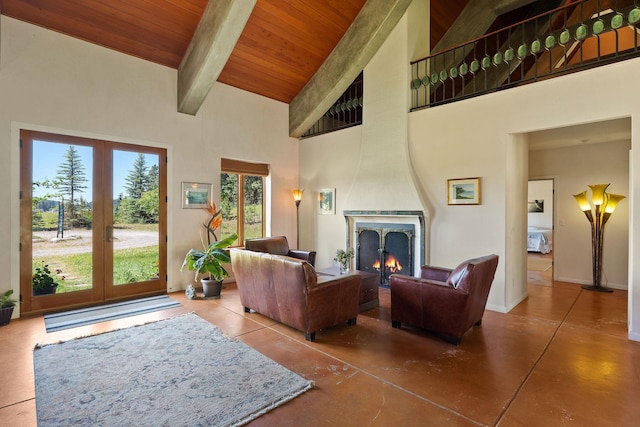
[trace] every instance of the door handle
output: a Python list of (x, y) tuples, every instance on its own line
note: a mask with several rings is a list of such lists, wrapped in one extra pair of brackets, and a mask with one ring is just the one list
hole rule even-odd
[(113, 227), (111, 226), (107, 226), (106, 228), (105, 237), (105, 241), (108, 242), (112, 242), (113, 238)]

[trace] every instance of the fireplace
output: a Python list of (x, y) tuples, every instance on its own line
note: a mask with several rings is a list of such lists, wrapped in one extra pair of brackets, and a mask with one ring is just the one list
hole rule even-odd
[(378, 223), (356, 223), (356, 269), (372, 273), (379, 274), (381, 286), (388, 286), (390, 275), (395, 273), (413, 276), (413, 253), (415, 229), (414, 225), (410, 224)]
[(343, 211), (347, 222), (347, 247), (353, 247), (355, 251), (355, 266), (357, 270), (378, 274), (380, 286), (387, 287), (389, 283), (389, 276), (393, 274), (414, 275), (416, 267), (424, 263), (424, 219), (421, 211)]

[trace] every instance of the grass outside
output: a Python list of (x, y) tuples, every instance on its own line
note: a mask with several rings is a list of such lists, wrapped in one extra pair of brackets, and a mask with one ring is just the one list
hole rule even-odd
[[(92, 288), (93, 280), (92, 274), (93, 268), (92, 254), (89, 248), (86, 252), (78, 253), (65, 253), (65, 249), (72, 248), (81, 242), (77, 240), (55, 242), (56, 254), (43, 257), (34, 256), (32, 265), (34, 269), (44, 263), (48, 264), (55, 281), (58, 285), (57, 293), (69, 292)], [(158, 272), (159, 248), (157, 244), (139, 248), (116, 249), (113, 254), (113, 283), (117, 285), (144, 281), (157, 278)], [(158, 232), (158, 224), (117, 224), (113, 227), (117, 230), (129, 230)], [(40, 245), (55, 245), (38, 236), (38, 232), (34, 231), (33, 238)], [(71, 235), (74, 230), (64, 230)], [(43, 215), (52, 213), (44, 211)]]
[(55, 230), (57, 228), (58, 214), (57, 212), (53, 211), (49, 211), (47, 212), (42, 212), (40, 213), (42, 220), (41, 224), (42, 228), (47, 229), (51, 229)]
[[(62, 293), (92, 288), (92, 253), (87, 253), (50, 256), (45, 259), (33, 259), (33, 266), (39, 266), (41, 261), (47, 263), (58, 284), (57, 293)], [(158, 272), (158, 245), (141, 248), (126, 249), (114, 251), (114, 284), (120, 284), (132, 283), (157, 278)]]
[[(256, 223), (252, 224), (245, 224), (244, 233), (244, 238), (247, 239), (261, 237), (263, 237), (262, 223)], [(227, 221), (223, 221), (220, 230), (216, 233), (220, 239), (229, 236), (234, 233), (237, 233), (237, 222)], [(239, 245), (240, 246), (244, 244), (244, 242), (236, 242), (233, 246)]]

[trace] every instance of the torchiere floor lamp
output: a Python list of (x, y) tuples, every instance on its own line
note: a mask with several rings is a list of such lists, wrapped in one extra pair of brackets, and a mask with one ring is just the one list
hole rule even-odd
[(588, 290), (604, 292), (614, 292), (609, 288), (601, 286), (602, 266), (603, 238), (605, 225), (619, 202), (625, 198), (625, 196), (607, 193), (605, 190), (611, 184), (598, 184), (589, 186), (592, 192), (592, 196), (591, 201), (594, 207), (594, 214), (586, 195), (586, 191), (579, 194), (574, 195), (581, 209), (585, 214), (591, 225), (592, 245), (592, 259), (593, 285), (583, 285), (582, 288)]
[(299, 240), (299, 207), (304, 189), (295, 189), (293, 190), (292, 191), (293, 196), (296, 206), (296, 215), (297, 235), (296, 233), (297, 240), (297, 244), (296, 249), (300, 249)]

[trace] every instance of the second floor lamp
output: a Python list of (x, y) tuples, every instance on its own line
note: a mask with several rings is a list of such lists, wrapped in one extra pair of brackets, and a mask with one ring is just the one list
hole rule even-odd
[(601, 286), (603, 254), (603, 242), (605, 225), (614, 211), (617, 205), (625, 196), (608, 193), (605, 191), (610, 184), (589, 185), (592, 191), (591, 204), (588, 199), (585, 191), (574, 196), (591, 225), (592, 249), (592, 269), (593, 281), (592, 285), (583, 285), (582, 288), (588, 290), (604, 292), (613, 292), (610, 288)]
[(296, 242), (297, 244), (296, 249), (300, 249), (299, 240), (299, 207), (304, 189), (293, 189), (292, 192), (296, 207), (296, 221), (297, 231), (296, 236), (297, 240)]

